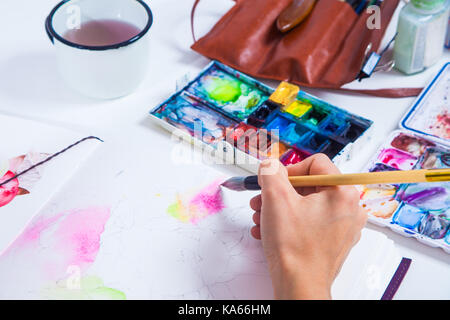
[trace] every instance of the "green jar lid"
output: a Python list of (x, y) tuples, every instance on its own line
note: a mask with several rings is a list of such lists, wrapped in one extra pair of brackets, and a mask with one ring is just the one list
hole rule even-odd
[(411, 2), (416, 8), (428, 11), (434, 10), (439, 8), (443, 7), (446, 1), (447, 0), (411, 0)]

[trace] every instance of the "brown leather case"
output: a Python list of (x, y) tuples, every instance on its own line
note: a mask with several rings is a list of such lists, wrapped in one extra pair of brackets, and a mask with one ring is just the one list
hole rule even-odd
[[(358, 16), (348, 3), (335, 0), (318, 0), (310, 16), (298, 26), (286, 33), (280, 32), (276, 26), (277, 17), (291, 2), (291, 0), (236, 0), (236, 4), (220, 19), (210, 32), (193, 44), (192, 49), (209, 58), (214, 59), (252, 76), (267, 79), (292, 82), (300, 86), (315, 88), (336, 89), (385, 97), (405, 97), (418, 95), (423, 88), (398, 88), (367, 90), (345, 89), (340, 86), (355, 80), (360, 71), (365, 58), (366, 49), (370, 42), (373, 50), (377, 51), (385, 31), (400, 0), (385, 0), (381, 6), (381, 29), (367, 29), (366, 22), (370, 15), (366, 11)], [(191, 15), (192, 29), (195, 9), (200, 0), (196, 0)]]

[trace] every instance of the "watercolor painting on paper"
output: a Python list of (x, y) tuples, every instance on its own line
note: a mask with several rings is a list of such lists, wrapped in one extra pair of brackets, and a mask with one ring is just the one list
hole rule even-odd
[(4, 162), (0, 166), (0, 184), (9, 180), (12, 180), (0, 186), (0, 207), (7, 206), (15, 197), (30, 194), (33, 187), (39, 180), (43, 171), (43, 167), (38, 167), (21, 176), (15, 178), (16, 175), (48, 157), (48, 154), (31, 152), (24, 155), (18, 156)]
[[(104, 207), (93, 207), (82, 209), (76, 209), (49, 215), (37, 215), (14, 242), (0, 257), (0, 281), (3, 285), (0, 294), (3, 299), (20, 294), (17, 289), (8, 287), (11, 283), (8, 278), (12, 269), (23, 278), (15, 279), (15, 286), (28, 285), (28, 291), (34, 298), (51, 299), (126, 299), (125, 294), (119, 290), (106, 286), (100, 277), (88, 273), (90, 266), (95, 262), (100, 246), (102, 233), (110, 216), (110, 208)], [(23, 266), (33, 261), (33, 268), (32, 273), (17, 265), (19, 260)]]
[[(96, 141), (88, 141), (40, 166), (33, 168), (22, 175), (16, 176), (44, 160), (53, 154), (65, 148), (85, 136), (84, 134), (63, 128), (16, 117), (0, 115), (0, 122), (4, 131), (17, 133), (3, 140), (0, 149), (0, 216), (2, 220), (1, 224), (4, 227), (0, 233), (0, 254), (16, 238), (31, 219), (42, 207), (64, 184), (72, 175), (79, 166), (100, 143)], [(39, 132), (39, 134), (30, 134), (30, 132)]]

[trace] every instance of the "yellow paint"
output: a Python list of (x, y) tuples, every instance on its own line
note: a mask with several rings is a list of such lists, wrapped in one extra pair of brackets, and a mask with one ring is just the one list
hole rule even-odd
[(301, 117), (306, 113), (312, 108), (312, 105), (306, 102), (300, 101), (296, 100), (298, 101), (295, 101), (285, 108), (285, 111), (297, 117)]
[(287, 147), (283, 143), (277, 142), (275, 143), (273, 143), (267, 152), (266, 158), (273, 158), (278, 159), (287, 151)]
[(286, 106), (292, 103), (296, 99), (300, 89), (298, 86), (285, 82), (281, 82), (277, 89), (273, 93), (270, 97), (269, 99), (284, 106)]

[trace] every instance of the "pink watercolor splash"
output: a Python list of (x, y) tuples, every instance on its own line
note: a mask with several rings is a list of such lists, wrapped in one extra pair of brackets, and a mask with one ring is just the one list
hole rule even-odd
[(110, 216), (110, 212), (109, 208), (91, 208), (89, 209), (79, 209), (71, 211), (60, 224), (54, 235), (55, 237), (55, 246), (61, 253), (65, 255), (66, 264), (81, 266), (94, 262), (100, 247), (101, 234), (103, 233), (105, 225)]
[(28, 245), (38, 245), (41, 233), (48, 229), (58, 221), (64, 214), (59, 214), (54, 216), (46, 218), (47, 217), (37, 217), (33, 223), (29, 226), (26, 229), (15, 241), (13, 247), (20, 247)]
[(110, 209), (103, 207), (95, 207), (84, 209), (76, 209), (49, 216), (42, 215), (35, 218), (9, 248), (4, 252), (3, 256), (26, 250), (31, 250), (34, 252), (41, 250), (43, 245), (42, 241), (45, 241), (44, 249), (50, 253), (43, 261), (44, 265), (50, 269), (52, 274), (64, 274), (69, 266), (75, 265), (83, 269), (87, 267), (94, 262), (100, 248), (101, 242), (101, 236), (104, 230), (105, 225), (110, 216)]
[(216, 214), (223, 210), (225, 207), (220, 186), (222, 179), (215, 181), (201, 190), (192, 197), (184, 197), (178, 193), (176, 202), (170, 205), (167, 210), (168, 214), (183, 222), (189, 222), (195, 224), (208, 216)]

